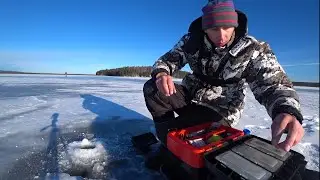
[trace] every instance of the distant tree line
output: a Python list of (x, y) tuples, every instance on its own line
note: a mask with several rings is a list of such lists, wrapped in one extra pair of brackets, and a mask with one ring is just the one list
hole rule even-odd
[[(96, 75), (115, 76), (122, 76), (139, 77), (150, 77), (151, 75), (152, 67), (150, 66), (130, 66), (132, 67), (127, 66), (125, 67), (110, 69), (100, 70), (96, 72)], [(188, 72), (179, 70), (181, 71), (176, 71), (173, 75), (173, 77), (177, 78), (181, 78), (185, 77), (186, 74), (188, 74)]]
[(293, 85), (296, 86), (300, 86), (315, 87), (319, 87), (319, 82), (293, 82)]

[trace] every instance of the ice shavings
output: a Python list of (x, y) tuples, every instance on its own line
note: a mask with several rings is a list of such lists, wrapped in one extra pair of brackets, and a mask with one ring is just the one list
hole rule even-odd
[(83, 139), (82, 141), (76, 141), (69, 144), (65, 156), (61, 159), (60, 163), (62, 171), (67, 173), (73, 176), (80, 176), (90, 178), (100, 178), (104, 176), (103, 172), (106, 166), (107, 162), (107, 153), (102, 143), (100, 142), (92, 142), (87, 139)]

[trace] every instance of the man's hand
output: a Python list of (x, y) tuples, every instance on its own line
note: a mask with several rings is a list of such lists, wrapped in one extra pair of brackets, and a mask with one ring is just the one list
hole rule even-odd
[(171, 76), (166, 74), (167, 73), (159, 73), (158, 75), (157, 73), (156, 80), (156, 85), (159, 91), (165, 95), (167, 96), (171, 96), (174, 93), (176, 93), (175, 85), (174, 84)]
[[(272, 144), (286, 151), (290, 151), (291, 148), (300, 142), (300, 141), (304, 135), (304, 130), (302, 126), (298, 120), (297, 121), (296, 117), (286, 113), (281, 113), (275, 117), (271, 126), (272, 136)], [(281, 137), (285, 130), (289, 130), (286, 138), (283, 142), (279, 143)]]

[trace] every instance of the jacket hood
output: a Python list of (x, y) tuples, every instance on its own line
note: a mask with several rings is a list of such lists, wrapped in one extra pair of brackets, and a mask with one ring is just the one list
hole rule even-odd
[[(238, 15), (238, 22), (239, 26), (235, 29), (236, 35), (236, 37), (242, 37), (247, 35), (248, 33), (248, 21), (247, 17), (244, 13), (239, 10), (236, 10), (236, 11)], [(194, 32), (199, 33), (204, 33), (204, 31), (202, 29), (202, 16), (200, 16), (191, 23), (189, 27), (188, 31), (192, 33)]]

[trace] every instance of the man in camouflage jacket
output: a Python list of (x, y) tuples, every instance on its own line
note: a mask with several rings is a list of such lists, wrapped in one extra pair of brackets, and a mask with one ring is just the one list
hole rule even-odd
[[(272, 143), (288, 150), (302, 139), (304, 131), (301, 125), (303, 120), (298, 97), (291, 83), (268, 44), (257, 40), (247, 34), (247, 18), (245, 14), (235, 9), (232, 1), (228, 0), (210, 1), (202, 10), (204, 15), (193, 21), (188, 31), (173, 48), (158, 59), (153, 66), (152, 77), (144, 86), (144, 94), (147, 107), (153, 117), (159, 139), (166, 142), (166, 131), (172, 128), (178, 128), (197, 124), (208, 121), (218, 121), (226, 125), (233, 126), (237, 124), (241, 116), (244, 107), (245, 89), (245, 83), (247, 82), (257, 101), (264, 106), (273, 121), (272, 128)], [(193, 73), (185, 76), (181, 85), (172, 83), (172, 75), (188, 63)], [(284, 130), (288, 132), (288, 137), (283, 143), (277, 144)], [(173, 111), (179, 114), (180, 120), (174, 117)]]

